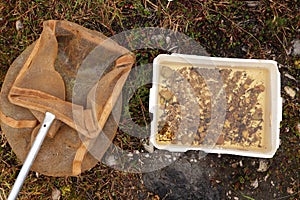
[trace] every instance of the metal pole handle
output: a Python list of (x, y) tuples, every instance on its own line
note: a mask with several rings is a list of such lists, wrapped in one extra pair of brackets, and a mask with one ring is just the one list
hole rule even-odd
[(33, 163), (38, 153), (48, 131), (56, 116), (49, 112), (46, 112), (44, 120), (42, 125), (31, 148), (21, 169), (9, 195), (8, 200), (14, 200), (16, 199), (21, 188)]

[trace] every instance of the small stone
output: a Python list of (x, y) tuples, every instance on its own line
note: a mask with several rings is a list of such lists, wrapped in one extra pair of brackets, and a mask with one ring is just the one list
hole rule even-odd
[(239, 198), (237, 197), (233, 197), (234, 200), (239, 200)]
[(249, 50), (248, 46), (243, 46), (242, 48), (242, 52), (243, 51), (247, 53)]
[(160, 92), (160, 94), (165, 100), (169, 101), (173, 96), (172, 92), (171, 92), (168, 90), (164, 90)]
[(300, 135), (300, 123), (298, 123), (296, 127), (297, 130)]
[(243, 167), (243, 164), (242, 159), (239, 163), (240, 167)]
[(61, 191), (56, 188), (54, 188), (52, 192), (52, 197), (51, 195), (52, 199), (53, 200), (59, 200), (61, 196)]
[(135, 154), (139, 154), (140, 153), (139, 150), (135, 150), (134, 152)]
[(287, 189), (287, 193), (292, 194), (294, 193), (293, 188), (288, 187)]
[(292, 41), (293, 47), (293, 49), (292, 54), (295, 55), (300, 55), (300, 40), (297, 39)]
[(109, 155), (106, 159), (106, 164), (109, 166), (113, 166), (117, 164), (116, 160), (114, 156), (115, 155)]
[(237, 163), (233, 163), (232, 166), (232, 168), (237, 168)]
[(255, 181), (252, 182), (251, 185), (255, 190), (257, 188), (259, 184), (258, 183), (258, 179), (256, 177)]
[(295, 90), (294, 90), (290, 87), (289, 86), (285, 86), (284, 89), (287, 94), (288, 94), (293, 100), (296, 94)]
[(256, 170), (259, 172), (264, 172), (268, 170), (268, 162), (264, 160), (260, 160), (259, 164), (259, 168)]
[(167, 158), (171, 158), (172, 156), (168, 154), (164, 156)]
[(285, 130), (285, 132), (289, 132), (290, 131), (289, 127), (286, 127)]
[(166, 43), (169, 44), (170, 44), (171, 40), (171, 39), (168, 35), (166, 38)]
[(146, 151), (150, 153), (153, 153), (154, 151), (154, 147), (152, 143), (149, 144), (149, 145), (145, 143), (144, 142), (143, 146)]
[(221, 134), (218, 138), (217, 142), (216, 143), (217, 145), (221, 145), (224, 144), (224, 136), (222, 135)]
[(258, 6), (259, 5), (259, 1), (246, 1), (246, 3), (249, 8), (253, 8)]
[(15, 24), (16, 28), (17, 32), (18, 31), (22, 29), (23, 28), (23, 24), (22, 24), (21, 20), (17, 20), (16, 22), (16, 26)]
[(204, 131), (204, 127), (202, 126), (198, 128), (198, 132), (201, 133)]
[(247, 139), (249, 135), (247, 130), (244, 130), (242, 133), (243, 137), (246, 139)]
[(129, 157), (133, 157), (133, 154), (131, 152), (127, 154)]

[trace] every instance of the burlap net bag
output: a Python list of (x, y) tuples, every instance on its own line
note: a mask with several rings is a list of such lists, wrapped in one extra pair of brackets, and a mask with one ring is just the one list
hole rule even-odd
[[(45, 22), (39, 39), (25, 50), (13, 63), (8, 72), (2, 87), (0, 99), (0, 107), (1, 127), (9, 143), (19, 159), (24, 162), (33, 141), (43, 120), (45, 112), (55, 113), (56, 119), (51, 127), (34, 163), (31, 170), (50, 176), (69, 176), (76, 175), (95, 166), (99, 159), (101, 159), (116, 134), (118, 123), (118, 118), (112, 116), (111, 112), (118, 99), (125, 81), (134, 62), (134, 56), (127, 50), (98, 32), (87, 29), (76, 24), (65, 21), (50, 20)], [(76, 102), (72, 101), (74, 81), (84, 59), (100, 44), (101, 53), (98, 61), (92, 60), (91, 64), (98, 64), (97, 70), (105, 73), (92, 87), (79, 86), (79, 92), (81, 96)], [(105, 62), (99, 65), (100, 61), (115, 60), (111, 63)], [(91, 155), (89, 150), (94, 151), (97, 155)]]

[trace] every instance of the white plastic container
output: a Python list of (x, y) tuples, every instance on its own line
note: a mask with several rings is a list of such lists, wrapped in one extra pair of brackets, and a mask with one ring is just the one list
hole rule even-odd
[[(150, 91), (149, 110), (153, 115), (153, 119), (151, 123), (151, 132), (150, 141), (156, 148), (168, 150), (174, 152), (184, 152), (190, 150), (201, 150), (210, 153), (229, 154), (253, 157), (269, 158), (273, 157), (279, 146), (279, 129), (282, 118), (282, 99), (280, 95), (280, 74), (277, 67), (277, 62), (270, 60), (244, 59), (211, 57), (177, 54), (168, 55), (162, 54), (154, 59), (153, 68), (153, 85)], [(161, 105), (165, 100), (161, 100), (160, 92), (166, 89), (161, 85), (169, 80), (162, 76), (162, 71), (163, 67), (167, 67), (171, 69), (178, 70), (182, 68), (187, 67), (194, 69), (213, 69), (217, 72), (223, 70), (231, 71), (233, 78), (237, 73), (233, 73), (236, 71), (241, 71), (246, 75), (253, 78), (252, 85), (258, 84), (263, 85), (264, 90), (261, 96), (263, 97), (258, 96), (257, 104), (248, 109), (249, 113), (243, 116), (250, 116), (249, 120), (245, 118), (237, 118), (241, 121), (243, 121), (255, 130), (255, 123), (251, 122), (251, 112), (261, 106), (262, 113), (262, 119), (260, 122), (260, 136), (258, 137), (258, 133), (253, 136), (253, 130), (251, 137), (247, 135), (247, 126), (243, 125), (244, 132), (236, 134), (240, 141), (245, 141), (245, 145), (235, 141), (235, 139), (230, 140), (231, 135), (227, 135), (230, 131), (224, 132), (223, 127), (215, 126), (211, 131), (220, 133), (223, 139), (222, 144), (199, 144), (193, 141), (187, 144), (183, 143), (183, 138), (178, 143), (178, 138), (173, 141), (159, 141), (159, 133), (161, 128), (159, 128), (160, 118), (163, 114), (165, 105)], [(210, 115), (214, 118), (220, 118), (225, 123), (227, 116), (231, 116), (228, 107), (233, 104), (228, 104), (229, 100), (234, 101), (229, 97), (220, 97), (214, 91), (210, 91), (211, 97), (211, 107), (210, 113), (216, 112)], [(251, 138), (259, 138), (259, 145), (247, 146)], [(204, 73), (205, 81), (211, 81), (206, 73)], [(218, 102), (213, 104), (213, 98), (218, 98)], [(226, 84), (219, 80), (219, 84), (224, 84), (224, 89)], [(189, 127), (189, 123), (185, 123), (185, 127)], [(230, 89), (227, 88), (227, 93), (230, 94)], [(236, 132), (242, 131), (239, 129), (235, 128)], [(213, 118), (209, 123), (213, 124)], [(244, 96), (239, 98), (246, 99)], [(227, 82), (230, 83), (230, 77)], [(237, 123), (231, 119), (231, 122)], [(211, 127), (206, 126), (208, 130)], [(238, 87), (233, 90), (237, 91)], [(244, 91), (250, 92), (249, 89)], [(180, 132), (180, 128), (176, 132)], [(206, 137), (210, 133), (206, 133)], [(237, 85), (242, 84), (237, 82)]]

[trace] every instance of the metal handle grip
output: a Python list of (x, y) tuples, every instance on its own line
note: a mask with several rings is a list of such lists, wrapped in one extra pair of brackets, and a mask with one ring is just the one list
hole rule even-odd
[(21, 188), (33, 163), (38, 153), (48, 131), (56, 116), (49, 112), (46, 112), (44, 120), (42, 125), (31, 148), (20, 171), (11, 191), (9, 195), (8, 200), (14, 200), (16, 199)]

